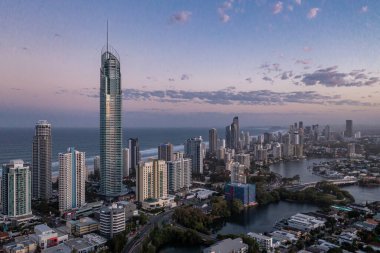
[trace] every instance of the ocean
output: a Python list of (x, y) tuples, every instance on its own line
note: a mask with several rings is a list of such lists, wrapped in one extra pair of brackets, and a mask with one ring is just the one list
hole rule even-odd
[[(182, 151), (185, 140), (189, 138), (201, 136), (205, 142), (208, 142), (208, 132), (209, 128), (124, 128), (123, 133), (123, 145), (127, 147), (129, 138), (139, 137), (140, 149), (142, 158), (152, 157), (157, 155), (157, 147), (160, 143), (169, 142), (173, 144), (175, 151)], [(99, 154), (99, 128), (55, 128), (52, 126), (52, 141), (53, 145), (52, 149), (53, 174), (57, 173), (58, 167), (58, 153), (65, 152), (70, 147), (74, 147), (80, 151), (86, 152), (86, 162), (90, 169), (93, 165), (93, 157)], [(11, 159), (21, 159), (27, 162), (31, 162), (32, 152), (32, 142), (35, 128), (0, 128), (0, 164), (8, 163)], [(272, 132), (283, 131), (285, 127), (248, 127), (240, 129), (245, 132), (247, 131), (252, 135), (258, 135), (267, 132)], [(218, 132), (219, 138), (225, 138), (225, 133), (224, 128), (219, 128)]]

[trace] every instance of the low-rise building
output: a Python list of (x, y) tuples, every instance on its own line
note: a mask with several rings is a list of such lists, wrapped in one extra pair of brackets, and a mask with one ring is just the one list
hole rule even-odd
[(107, 239), (96, 234), (88, 234), (83, 236), (83, 238), (74, 238), (67, 241), (63, 244), (58, 245), (47, 249), (42, 252), (44, 253), (70, 253), (74, 252), (83, 253), (98, 252), (104, 248), (107, 241)]
[(203, 253), (244, 253), (248, 252), (248, 245), (244, 243), (242, 239), (241, 238), (231, 239), (229, 238), (218, 242), (203, 250)]
[(37, 249), (37, 244), (33, 240), (25, 238), (24, 240), (18, 241), (13, 242), (3, 246), (3, 250), (7, 253), (34, 253)]
[(289, 233), (285, 231), (276, 230), (271, 233), (270, 234), (274, 240), (282, 242), (290, 242), (292, 243), (297, 241), (299, 239), (294, 235), (295, 234)]
[(356, 234), (357, 233), (349, 232), (343, 231), (345, 232), (342, 232), (339, 236), (338, 241), (341, 246), (344, 243), (352, 244), (353, 242), (359, 238)]
[(71, 220), (66, 222), (66, 226), (72, 235), (78, 236), (82, 236), (82, 235), (98, 231), (99, 229), (99, 222), (93, 219), (88, 217), (85, 217), (78, 220)]
[(35, 234), (30, 235), (30, 238), (35, 241), (40, 248), (43, 249), (49, 248), (55, 246), (64, 242), (68, 240), (68, 234), (64, 234), (51, 228), (44, 224), (41, 224), (36, 226), (35, 225), (34, 230)]
[(157, 208), (168, 207), (172, 208), (176, 206), (175, 197), (174, 195), (169, 195), (166, 197), (157, 199), (151, 198), (145, 199), (142, 203), (142, 209), (148, 210), (152, 210)]
[(292, 216), (287, 220), (288, 226), (294, 229), (300, 230), (303, 231), (310, 231), (315, 229), (324, 227), (325, 223), (325, 221), (317, 218), (313, 216), (297, 213), (298, 214)]
[(273, 247), (273, 239), (270, 237), (260, 234), (252, 232), (249, 232), (247, 235), (252, 238), (258, 243), (260, 250), (266, 250), (267, 252), (271, 250)]
[(134, 216), (138, 215), (138, 211), (136, 205), (134, 203), (127, 201), (120, 201), (116, 203), (118, 204), (116, 205), (121, 206), (124, 208), (125, 212), (125, 216), (126, 220), (127, 220), (133, 217)]

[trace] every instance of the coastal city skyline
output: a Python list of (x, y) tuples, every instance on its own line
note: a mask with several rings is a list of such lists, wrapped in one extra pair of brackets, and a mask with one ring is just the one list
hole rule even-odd
[[(42, 1), (19, 4), (9, 1), (2, 2), (1, 24), (4, 35), (0, 45), (0, 50), (5, 60), (1, 69), (2, 81), (1, 108), (0, 115), (5, 119), (0, 126), (22, 126), (34, 123), (36, 119), (48, 119), (56, 126), (72, 127), (97, 126), (98, 118), (97, 110), (98, 84), (96, 77), (99, 63), (98, 52), (106, 42), (106, 20), (110, 23), (110, 43), (117, 48), (123, 65), (122, 69), (124, 125), (129, 127), (142, 126), (153, 120), (157, 126), (214, 126), (214, 122), (220, 125), (238, 112), (240, 116), (247, 118), (246, 125), (278, 125), (285, 119), (310, 121), (314, 120), (322, 123), (337, 124), (349, 118), (358, 122), (379, 123), (376, 114), (379, 108), (379, 73), (375, 66), (380, 63), (375, 53), (378, 48), (379, 3), (374, 1), (209, 1), (202, 4), (196, 1), (174, 3), (167, 5), (139, 2), (108, 3), (107, 9), (112, 10), (112, 17), (102, 13), (103, 4), (92, 5), (91, 9), (83, 8), (83, 2), (69, 2), (61, 6), (58, 13), (55, 4)], [(149, 19), (137, 14), (144, 12)], [(14, 74), (17, 68), (23, 75)]]
[(380, 252), (380, 102), (379, 40), (380, 2), (344, 0), (258, 0), (162, 1), (54, 2), (42, 0), (14, 2), (6, 0), (0, 3), (0, 29), (4, 28), (0, 42), (0, 53), (5, 54), (0, 63), (0, 119), (0, 253), (181, 253), (321, 253)]

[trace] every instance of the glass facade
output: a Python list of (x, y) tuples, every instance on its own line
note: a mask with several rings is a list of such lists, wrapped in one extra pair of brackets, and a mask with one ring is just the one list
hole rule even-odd
[(122, 187), (123, 166), (122, 143), (122, 97), (121, 84), (120, 63), (116, 51), (107, 49), (103, 50), (101, 58), (100, 81), (100, 176), (101, 182), (100, 186), (101, 194), (108, 199), (112, 199), (120, 194)]

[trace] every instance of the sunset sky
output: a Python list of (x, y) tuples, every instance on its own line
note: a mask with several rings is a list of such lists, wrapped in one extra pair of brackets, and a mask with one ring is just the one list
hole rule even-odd
[(371, 124), (380, 124), (380, 1), (342, 0), (285, 0), (281, 1), (251, 0), (182, 0), (76, 1), (12, 1), (2, 0), (0, 4), (0, 127), (30, 127), (40, 119), (47, 119), (56, 126), (98, 126), (99, 102), (98, 98), (100, 58), (101, 51), (106, 42), (106, 23), (108, 18), (110, 43), (120, 55), (123, 93), (123, 125), (128, 126), (192, 126), (223, 126), (229, 124), (233, 115), (239, 115), (243, 125), (288, 125), (294, 121), (302, 120), (308, 123), (320, 123), (343, 124), (345, 119)]

